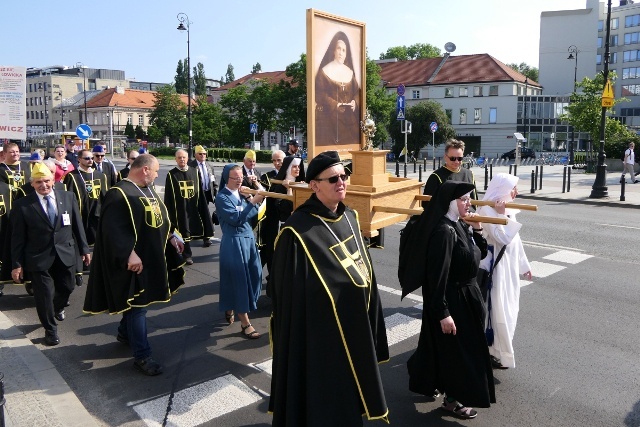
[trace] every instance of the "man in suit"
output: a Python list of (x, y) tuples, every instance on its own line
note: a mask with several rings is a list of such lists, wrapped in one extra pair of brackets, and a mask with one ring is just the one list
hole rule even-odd
[(243, 165), (242, 169), (243, 173), (243, 180), (242, 185), (253, 189), (258, 189), (262, 190), (262, 188), (259, 181), (260, 177), (260, 172), (255, 168), (256, 164), (256, 153), (252, 150), (248, 150), (245, 154), (243, 161)]
[[(206, 199), (206, 205), (208, 209), (209, 203), (214, 203), (217, 192), (217, 185), (215, 181), (215, 176), (213, 168), (207, 161), (207, 153), (205, 148), (198, 144), (194, 149), (195, 155), (195, 159), (189, 161), (188, 165), (198, 170), (201, 180), (201, 187)], [(203, 237), (203, 247), (209, 247), (214, 238)], [(212, 218), (213, 225), (218, 224), (217, 216), (214, 211)]]
[(74, 277), (76, 268), (76, 243), (84, 261), (88, 266), (91, 257), (77, 203), (73, 194), (53, 189), (54, 179), (50, 169), (40, 162), (34, 166), (30, 179), (34, 192), (16, 201), (10, 218), (12, 230), (12, 279), (19, 284), (27, 271), (33, 288), (38, 316), (45, 330), (44, 344), (51, 346), (59, 344), (56, 321), (63, 321), (65, 317), (64, 307), (75, 285)]
[(106, 176), (107, 180), (108, 188), (111, 188), (114, 184), (118, 182), (117, 174), (114, 167), (112, 163), (105, 161), (104, 162), (106, 153), (102, 145), (95, 145), (92, 150), (93, 156), (94, 169), (99, 172), (101, 172)]

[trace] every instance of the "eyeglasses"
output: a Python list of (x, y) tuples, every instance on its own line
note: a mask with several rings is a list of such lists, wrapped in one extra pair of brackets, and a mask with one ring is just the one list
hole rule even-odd
[(92, 160), (92, 157), (82, 157), (83, 160)]
[(198, 155), (206, 155), (206, 153), (195, 153)]
[(454, 157), (448, 156), (451, 161), (458, 161), (462, 162), (464, 158), (465, 157)]
[(459, 198), (460, 201), (464, 203), (469, 203), (471, 199), (469, 196), (465, 196), (467, 197), (463, 197)]
[(94, 157), (104, 157), (104, 154), (100, 155), (101, 154), (94, 154)]
[(331, 177), (325, 178), (317, 178), (313, 180), (318, 181), (327, 181), (332, 184), (338, 183), (338, 179), (340, 179), (344, 182), (348, 181), (349, 176), (345, 174), (340, 174), (342, 175), (336, 175)]
[(130, 160), (134, 160), (138, 157), (131, 157), (127, 158)]

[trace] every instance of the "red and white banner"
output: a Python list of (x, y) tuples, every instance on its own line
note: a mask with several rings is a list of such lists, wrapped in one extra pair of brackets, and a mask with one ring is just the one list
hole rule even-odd
[(9, 139), (26, 140), (27, 135), (26, 128), (26, 67), (12, 66), (0, 66), (0, 139)]

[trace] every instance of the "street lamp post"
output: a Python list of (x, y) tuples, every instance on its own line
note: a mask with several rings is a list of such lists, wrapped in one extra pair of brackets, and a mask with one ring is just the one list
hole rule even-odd
[[(575, 45), (571, 45), (568, 49), (569, 55), (567, 59), (575, 59), (574, 72), (574, 78), (573, 95), (575, 95), (577, 88), (577, 71), (578, 57), (579, 49)], [(574, 163), (574, 154), (575, 128), (573, 124), (571, 127), (571, 139), (569, 147), (570, 153), (570, 164), (573, 165)]]
[[(60, 105), (61, 121), (62, 133), (64, 134), (65, 129), (64, 112), (64, 99), (61, 90), (56, 91), (58, 92), (54, 92), (60, 96)], [(53, 116), (53, 111), (52, 114)]]
[[(600, 132), (600, 142), (598, 158), (598, 164), (596, 170), (596, 177), (592, 186), (592, 191), (589, 197), (592, 198), (604, 198), (608, 197), (608, 188), (606, 184), (606, 169), (607, 165), (605, 163), (606, 156), (604, 151), (606, 114), (607, 107), (603, 106), (601, 111)], [(608, 7), (606, 21), (605, 53), (603, 58), (604, 62), (603, 75), (604, 79), (603, 88), (606, 87), (608, 81), (609, 67), (610, 44), (611, 4), (611, 0), (608, 0)]]
[(45, 124), (44, 133), (48, 133), (48, 114), (47, 93), (47, 84), (45, 81), (42, 85), (43, 92), (44, 98), (44, 105), (45, 109), (44, 110), (44, 114)]
[(187, 31), (187, 57), (188, 87), (188, 132), (189, 136), (188, 147), (188, 153), (189, 159), (193, 159), (193, 149), (192, 126), (191, 96), (191, 86), (190, 63), (190, 22), (188, 16), (184, 13), (180, 13), (176, 16), (180, 23), (177, 29), (180, 31)]
[(86, 87), (86, 66), (81, 63), (82, 62), (77, 62), (76, 65), (77, 68), (82, 68), (83, 78), (83, 82), (84, 104), (84, 124), (88, 124), (87, 108)]

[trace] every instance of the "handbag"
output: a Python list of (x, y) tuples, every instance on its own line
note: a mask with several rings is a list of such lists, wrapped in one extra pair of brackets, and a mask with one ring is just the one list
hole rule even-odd
[(499, 252), (489, 271), (483, 269), (479, 269), (477, 280), (479, 277), (482, 282), (478, 282), (481, 288), (481, 291), (487, 304), (487, 315), (488, 319), (486, 328), (485, 329), (485, 334), (488, 346), (492, 345), (494, 341), (494, 331), (492, 327), (491, 316), (491, 310), (492, 306), (491, 299), (492, 278), (495, 267), (502, 257), (507, 245), (504, 245)]

